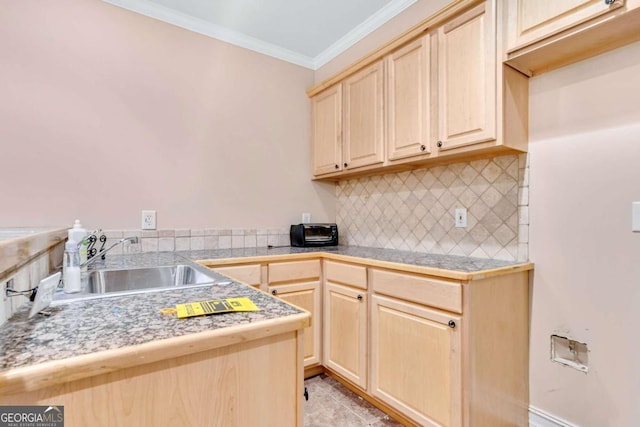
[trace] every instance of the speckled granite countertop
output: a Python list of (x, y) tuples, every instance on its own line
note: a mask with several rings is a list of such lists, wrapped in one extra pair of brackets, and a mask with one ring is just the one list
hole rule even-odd
[[(29, 320), (27, 316), (30, 304), (26, 305), (0, 329), (0, 374), (5, 370), (109, 350), (238, 325), (247, 324), (299, 314), (300, 310), (245, 285), (234, 283), (182, 289), (171, 289), (157, 292), (80, 301), (52, 307), (50, 317), (39, 316)], [(113, 255), (93, 263), (92, 269), (113, 269), (184, 264), (191, 261), (251, 257), (261, 258), (279, 256), (324, 254), (359, 258), (384, 263), (390, 263), (448, 272), (454, 275), (523, 266), (523, 263), (372, 248), (340, 247), (302, 248), (283, 247), (252, 249), (229, 249)], [(247, 313), (235, 313), (178, 320), (173, 316), (162, 316), (158, 310), (180, 303), (247, 295), (262, 311)], [(218, 281), (229, 281), (226, 277), (207, 270)]]
[(209, 260), (248, 257), (268, 257), (282, 255), (311, 254), (321, 252), (331, 255), (346, 256), (387, 263), (399, 264), (436, 270), (452, 278), (463, 278), (470, 275), (464, 273), (477, 273), (485, 271), (528, 265), (528, 263), (490, 259), (486, 259), (449, 255), (431, 254), (387, 249), (362, 247), (336, 246), (335, 247), (307, 248), (283, 247), (240, 249), (201, 250), (196, 251), (182, 252), (180, 254), (192, 260)]
[[(281, 301), (247, 286), (229, 281), (226, 277), (209, 271), (208, 274), (224, 283), (197, 287), (167, 290), (134, 295), (94, 299), (59, 305), (50, 308), (51, 316), (39, 315), (31, 319), (27, 319), (30, 303), (26, 305), (0, 328), (0, 371), (8, 369), (129, 346), (206, 331), (262, 321), (302, 313), (301, 311)], [(161, 315), (159, 310), (181, 303), (241, 296), (248, 297), (262, 310), (256, 312), (240, 313), (228, 313), (212, 316), (203, 316), (179, 320), (173, 315)], [(182, 264), (189, 261), (172, 253), (157, 253), (109, 257), (104, 261), (96, 262), (94, 268), (116, 268)]]

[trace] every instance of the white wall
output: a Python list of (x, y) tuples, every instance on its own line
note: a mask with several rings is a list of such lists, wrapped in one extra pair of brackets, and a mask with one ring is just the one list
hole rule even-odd
[[(531, 327), (531, 405), (581, 426), (635, 426), (640, 422), (640, 338), (640, 233), (631, 233), (631, 201), (640, 201), (640, 42), (530, 79), (530, 258), (535, 264)], [(556, 333), (589, 345), (589, 373), (585, 374), (550, 361), (550, 335)]]
[(225, 43), (95, 0), (58, 0), (54, 2), (13, 1), (0, 4), (0, 226), (71, 225), (74, 218), (80, 218), (87, 228), (139, 229), (141, 209), (156, 209), (159, 228), (278, 228), (300, 221), (301, 212), (311, 212), (313, 221), (335, 220), (334, 184), (311, 183), (310, 134), (310, 103), (304, 91), (315, 82), (313, 71)]

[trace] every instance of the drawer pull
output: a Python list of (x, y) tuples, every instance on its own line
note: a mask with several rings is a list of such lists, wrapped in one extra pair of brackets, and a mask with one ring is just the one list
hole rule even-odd
[(359, 294), (358, 296), (357, 294), (357, 298), (360, 302), (361, 301), (363, 300), (363, 295)]
[(448, 326), (453, 329), (454, 327), (455, 329), (456, 325), (455, 321), (451, 320), (448, 322)]
[(278, 293), (279, 292), (275, 289), (274, 288), (271, 292), (272, 295), (276, 296)]

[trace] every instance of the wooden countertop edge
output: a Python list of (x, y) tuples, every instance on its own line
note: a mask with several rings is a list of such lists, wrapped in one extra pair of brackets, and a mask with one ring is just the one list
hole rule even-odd
[(377, 267), (398, 270), (405, 272), (428, 275), (457, 280), (466, 281), (477, 280), (500, 275), (531, 270), (534, 268), (534, 264), (530, 262), (474, 272), (466, 272), (414, 265), (396, 262), (378, 260), (338, 254), (321, 252), (313, 252), (297, 254), (289, 254), (267, 255), (217, 259), (207, 259), (195, 261), (206, 267), (211, 267), (229, 265), (247, 264), (293, 260), (316, 259), (328, 259), (351, 263), (355, 263), (371, 267)]
[(21, 236), (0, 241), (0, 279), (4, 279), (29, 262), (47, 251), (54, 246), (64, 241), (67, 237), (67, 228), (53, 228), (32, 234)]
[(108, 373), (130, 367), (137, 366), (245, 342), (305, 328), (310, 325), (310, 314), (305, 312), (284, 317), (212, 330), (110, 350), (27, 366), (0, 371), (0, 395), (27, 392), (55, 385)]

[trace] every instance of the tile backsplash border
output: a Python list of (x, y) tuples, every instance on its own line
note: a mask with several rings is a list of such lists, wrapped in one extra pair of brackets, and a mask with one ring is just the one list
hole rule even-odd
[(267, 247), (272, 246), (290, 246), (289, 229), (280, 228), (260, 229), (241, 229), (237, 228), (231, 229), (195, 229), (181, 228), (179, 229), (140, 230), (101, 230), (107, 238), (105, 247), (109, 247), (123, 237), (138, 237), (139, 241), (136, 245), (128, 242), (113, 248), (109, 253), (114, 254), (149, 252), (203, 250)]

